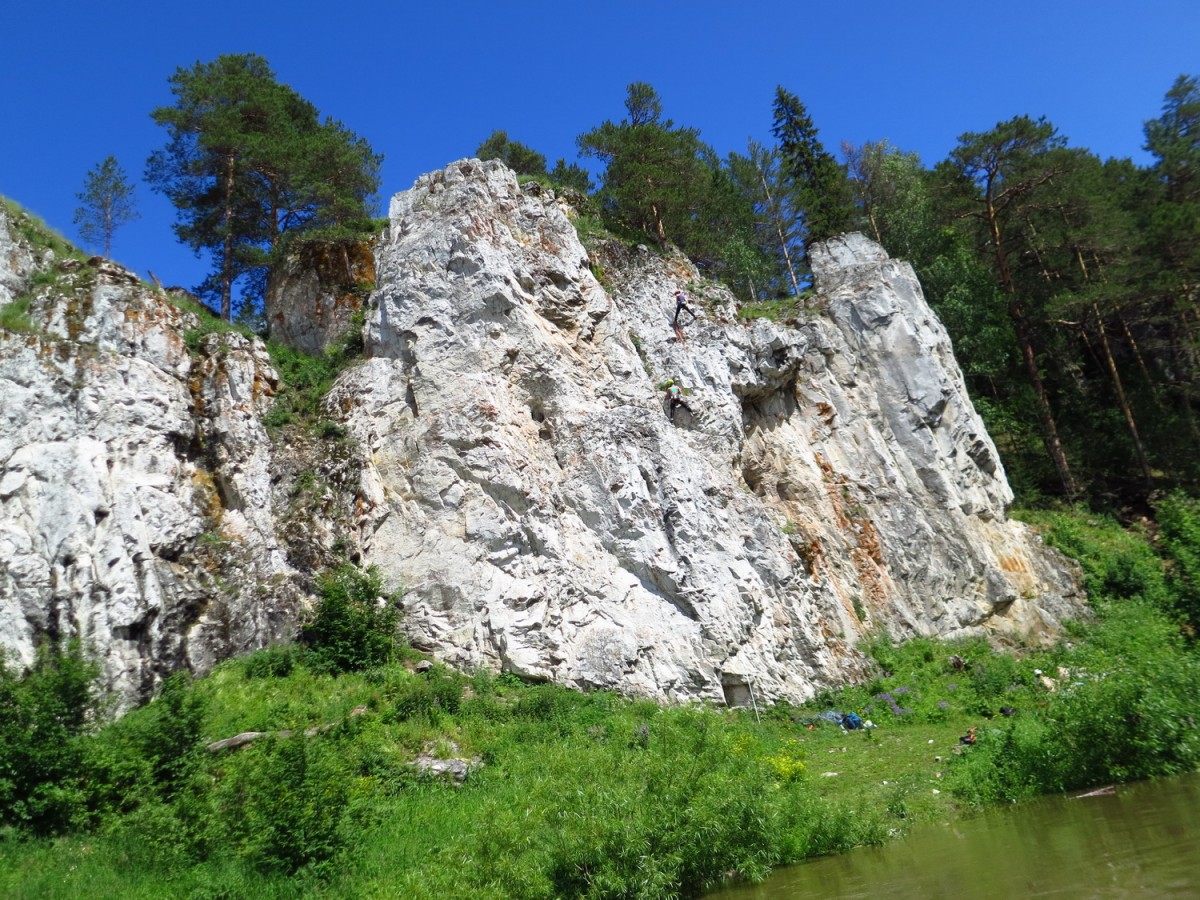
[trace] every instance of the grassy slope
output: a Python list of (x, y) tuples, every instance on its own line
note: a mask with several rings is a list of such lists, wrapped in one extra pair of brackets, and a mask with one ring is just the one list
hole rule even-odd
[[(1196, 766), (1200, 744), (1185, 715), (1200, 682), (1195, 656), (1172, 639), (1173, 626), (1140, 604), (1130, 604), (1091, 634), (1077, 633), (1070, 647), (1019, 657), (995, 655), (980, 643), (947, 645), (921, 640), (898, 648), (876, 645), (881, 671), (875, 682), (842, 691), (810, 709), (771, 708), (760, 722), (748, 710), (660, 709), (652, 704), (480, 676), (470, 679), (440, 668), (418, 675), (401, 664), (334, 677), (294, 665), (288, 674), (267, 675), (280, 652), (231, 661), (191, 690), (205, 702), (204, 741), (251, 730), (306, 727), (344, 719), (360, 703), (370, 711), (320, 736), (257, 744), (230, 754), (201, 754), (189, 788), (168, 804), (143, 796), (87, 834), (50, 841), (0, 842), (0, 894), (7, 896), (408, 896), (670, 896), (698, 892), (731, 872), (758, 878), (772, 865), (887, 839), (917, 821), (953, 816), (965, 807), (1118, 778), (1168, 773)], [(463, 786), (418, 778), (407, 763), (421, 750), (485, 760)], [(796, 721), (828, 707), (859, 710), (879, 724), (875, 730), (854, 732)], [(1034, 672), (1062, 665), (1074, 674), (1050, 692)], [(153, 704), (108, 729), (110, 746), (124, 746), (112, 733), (138, 728)], [(970, 724), (980, 727), (981, 743), (960, 753), (958, 739)], [(1075, 727), (1088, 740), (1055, 744)], [(1114, 749), (1105, 760), (1086, 750), (1096, 745)], [(1012, 719), (994, 715), (1002, 704), (1017, 707)], [(1043, 768), (1046, 754), (1063, 761), (1054, 772)]]

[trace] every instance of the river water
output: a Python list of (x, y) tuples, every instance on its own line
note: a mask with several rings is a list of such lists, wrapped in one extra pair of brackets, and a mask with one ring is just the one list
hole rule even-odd
[(909, 836), (881, 847), (869, 847), (780, 869), (761, 884), (734, 887), (708, 895), (708, 900), (781, 900), (785, 898), (870, 898), (874, 900), (933, 900), (937, 898), (1152, 898), (1175, 897), (1200, 898), (1200, 774), (1118, 786), (1112, 795), (1075, 799), (1068, 797), (1043, 798), (1013, 807), (992, 810), (947, 824), (917, 827)]

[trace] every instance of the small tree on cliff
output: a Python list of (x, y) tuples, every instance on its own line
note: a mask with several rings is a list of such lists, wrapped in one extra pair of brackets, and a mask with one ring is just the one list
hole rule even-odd
[(519, 175), (545, 175), (547, 171), (547, 161), (545, 156), (520, 142), (509, 139), (506, 131), (496, 130), (476, 149), (476, 156), (482, 160), (498, 159)]
[(73, 222), (77, 225), (81, 238), (87, 243), (94, 246), (102, 245), (105, 257), (110, 256), (113, 237), (118, 228), (141, 217), (136, 207), (135, 188), (128, 180), (126, 173), (112, 155), (89, 171), (85, 179), (84, 190), (76, 196), (82, 205), (76, 209)]
[(199, 290), (218, 297), (222, 317), (231, 319), (233, 282), (268, 265), (282, 235), (331, 226), (368, 230), (368, 204), (379, 185), (380, 156), (373, 153), (367, 142), (331, 119), (320, 120), (316, 108), (289, 87), (278, 83), (266, 60), (254, 54), (236, 54), (177, 70), (169, 80), (176, 103), (154, 110), (151, 117), (169, 131), (169, 144), (149, 157), (146, 176), (153, 189), (167, 196), (177, 209), (176, 235), (199, 255), (205, 249), (214, 259), (214, 271)]

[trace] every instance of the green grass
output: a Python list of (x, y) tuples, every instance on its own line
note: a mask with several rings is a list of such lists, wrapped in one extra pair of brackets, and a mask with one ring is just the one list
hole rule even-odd
[[(263, 741), (230, 754), (199, 753), (187, 787), (171, 803), (146, 793), (89, 834), (48, 841), (0, 842), (0, 894), (20, 886), (26, 896), (152, 896), (154, 892), (270, 896), (308, 892), (325, 896), (672, 896), (693, 894), (733, 873), (757, 879), (775, 865), (889, 839), (919, 821), (945, 819), (965, 806), (1011, 799), (1013, 785), (1063, 789), (1064, 783), (1037, 784), (1006, 748), (1008, 731), (1049, 741), (1047, 721), (1066, 735), (1090, 704), (1044, 690), (1033, 670), (1061, 665), (1098, 672), (1136, 647), (1164, 677), (1157, 698), (1172, 708), (1200, 687), (1200, 677), (1162, 618), (1131, 604), (1104, 630), (1076, 634), (1074, 647), (1013, 658), (993, 653), (982, 642), (947, 644), (923, 639), (898, 647), (882, 640), (871, 648), (882, 668), (872, 682), (829, 694), (807, 708), (771, 707), (760, 722), (750, 710), (673, 707), (490, 676), (467, 677), (438, 666), (421, 675), (398, 663), (338, 676), (312, 671), (300, 649), (276, 648), (226, 663), (190, 689), (204, 711), (199, 743), (241, 733), (341, 724), (317, 736)], [(462, 786), (419, 778), (410, 765), (416, 754), (432, 748), (485, 762)], [(1182, 750), (1143, 744), (1147, 767), (1081, 772), (1077, 779), (1154, 774), (1200, 758), (1200, 748), (1184, 741)], [(826, 708), (859, 712), (879, 727), (852, 732), (804, 721)], [(153, 703), (101, 734), (108, 747), (133, 747)], [(279, 825), (269, 842), (245, 830), (246, 821)], [(958, 739), (971, 725), (980, 728), (981, 743), (963, 751)], [(1089, 744), (1111, 745), (1112, 735), (1091, 730)], [(1129, 679), (1149, 679), (1144, 667), (1132, 666)], [(1018, 711), (1011, 720), (996, 712), (1010, 703)], [(1166, 751), (1175, 752), (1175, 762), (1159, 768)]]
[(34, 330), (29, 315), (29, 310), (32, 298), (28, 296), (22, 296), (0, 307), (0, 330), (26, 333)]
[(52, 250), (56, 256), (86, 260), (89, 256), (46, 224), (41, 219), (22, 207), (13, 200), (0, 196), (0, 204), (4, 209), (18, 237), (28, 242), (35, 251)]

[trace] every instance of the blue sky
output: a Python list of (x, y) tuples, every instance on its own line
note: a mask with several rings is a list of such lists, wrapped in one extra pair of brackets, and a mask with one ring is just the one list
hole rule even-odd
[[(773, 92), (780, 83), (804, 102), (827, 148), (885, 138), (931, 165), (945, 157), (963, 131), (981, 131), (1015, 115), (1046, 116), (1073, 145), (1146, 164), (1141, 124), (1160, 113), (1163, 96), (1179, 74), (1200, 75), (1200, 1), (1189, 0), (1013, 0), (998, 4), (969, 4), (956, 0), (861, 0), (857, 3), (648, 0), (579, 4), (560, 2), (272, 2), (208, 0), (202, 4), (61, 2), (8, 4), (0, 63), (0, 193), (21, 203), (74, 241), (72, 218), (86, 172), (111, 153), (139, 183), (146, 157), (166, 141), (148, 113), (171, 100), (167, 79), (176, 69), (226, 53), (256, 52), (267, 58), (278, 78), (384, 153), (382, 203), (424, 173), (470, 154), (496, 128), (554, 159), (576, 160), (575, 137), (607, 118), (621, 119), (626, 84), (641, 79), (659, 90), (667, 117), (694, 128), (721, 154), (744, 150), (749, 137), (769, 143)], [(138, 183), (141, 219), (117, 232), (112, 256), (143, 275), (151, 268), (166, 284), (195, 285), (209, 268), (174, 240), (170, 204)]]

